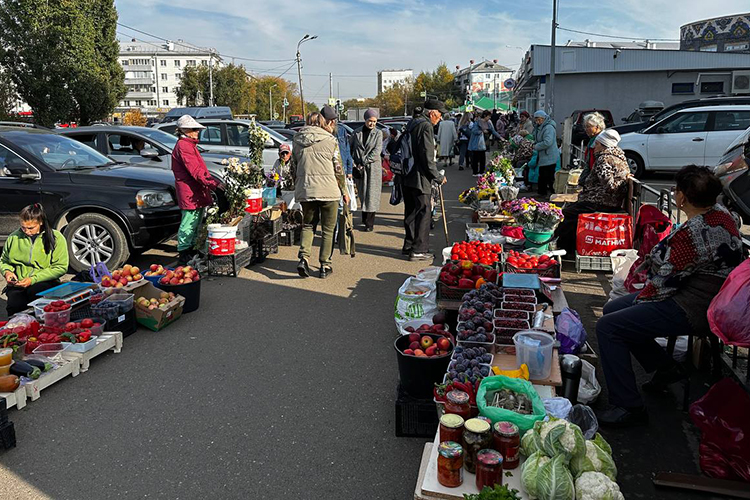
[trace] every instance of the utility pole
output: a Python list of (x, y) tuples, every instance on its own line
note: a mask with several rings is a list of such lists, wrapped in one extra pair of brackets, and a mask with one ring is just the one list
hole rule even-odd
[(213, 82), (212, 70), (213, 68), (213, 50), (211, 50), (209, 60), (209, 81), (210, 87), (209, 106), (213, 106), (214, 99)]
[(273, 87), (277, 87), (277, 84), (274, 84), (269, 87), (269, 120), (274, 120), (273, 115), (272, 96), (272, 91)]
[(550, 65), (550, 76), (546, 91), (546, 103), (547, 111), (550, 116), (553, 116), (554, 108), (554, 87), (555, 77), (556, 55), (556, 34), (557, 24), (558, 4), (558, 0), (553, 0), (553, 14), (552, 23), (551, 42)]
[(288, 105), (287, 95), (286, 91), (284, 95), (283, 108), (283, 122), (286, 123), (286, 109)]
[(298, 42), (297, 47), (296, 60), (298, 68), (299, 86), (303, 121), (306, 117), (305, 108), (305, 103), (303, 93), (303, 86), (301, 70), (301, 60), (300, 45), (305, 42), (316, 39), (317, 35), (311, 37), (308, 33)]
[(329, 72), (329, 99), (332, 99), (333, 97), (333, 82), (332, 73)]

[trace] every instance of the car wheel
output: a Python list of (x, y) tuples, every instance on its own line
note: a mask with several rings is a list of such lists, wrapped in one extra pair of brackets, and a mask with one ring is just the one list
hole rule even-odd
[(112, 271), (125, 262), (129, 255), (129, 251), (125, 235), (118, 225), (109, 218), (101, 214), (89, 213), (77, 217), (69, 223), (64, 232), (68, 244), (69, 256), (69, 265), (76, 271), (88, 270), (94, 264), (102, 262)]
[(631, 152), (629, 151), (625, 153), (630, 170), (631, 174), (638, 179), (642, 178), (645, 172), (645, 168), (643, 160), (637, 153)]

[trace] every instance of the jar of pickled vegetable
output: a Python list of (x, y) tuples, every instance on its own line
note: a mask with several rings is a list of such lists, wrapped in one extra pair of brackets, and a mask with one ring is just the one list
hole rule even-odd
[(439, 435), (440, 442), (451, 441), (459, 443), (462, 443), (463, 435), (464, 420), (460, 415), (452, 414), (445, 414), (440, 418)]
[(480, 493), (485, 486), (492, 488), (496, 485), (502, 485), (503, 462), (503, 458), (498, 451), (491, 449), (484, 449), (477, 452), (476, 469), (476, 486)]
[(514, 423), (502, 421), (495, 424), (493, 430), (493, 441), (494, 449), (500, 452), (503, 457), (503, 469), (508, 470), (514, 469), (519, 465), (520, 457), (519, 453), (520, 443), (520, 438), (519, 429)]
[(440, 442), (438, 453), (438, 463), (437, 472), (438, 482), (442, 485), (448, 487), (457, 487), (461, 485), (463, 481), (463, 451), (462, 447), (459, 443), (452, 441)]
[(469, 395), (465, 392), (457, 390), (449, 391), (446, 396), (445, 409), (444, 407), (445, 413), (460, 415), (465, 420), (471, 419), (471, 409), (469, 401)]
[(491, 448), (492, 444), (492, 438), (491, 427), (487, 422), (474, 418), (466, 421), (464, 425), (464, 434), (463, 434), (465, 453), (464, 460), (464, 465), (468, 472), (475, 473), (476, 469), (476, 458), (479, 451), (486, 448)]

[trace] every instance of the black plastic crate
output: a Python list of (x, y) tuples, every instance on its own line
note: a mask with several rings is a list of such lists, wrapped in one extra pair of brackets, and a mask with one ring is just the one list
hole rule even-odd
[(4, 449), (8, 449), (12, 448), (16, 446), (16, 437), (13, 422), (8, 421), (0, 426), (0, 446)]
[(432, 398), (424, 399), (413, 398), (404, 392), (399, 384), (397, 391), (397, 398), (395, 404), (395, 435), (398, 437), (434, 437), (439, 423), (436, 407)]
[(268, 255), (278, 253), (279, 249), (279, 235), (269, 235), (261, 240), (257, 240), (250, 244), (253, 252), (252, 259), (252, 263), (260, 263), (264, 262)]
[(302, 228), (301, 225), (290, 227), (283, 227), (279, 235), (279, 246), (294, 246), (300, 244), (301, 236), (301, 232)]
[(220, 276), (237, 277), (241, 269), (248, 266), (252, 262), (254, 254), (252, 243), (251, 246), (241, 250), (232, 255), (220, 256), (209, 255), (208, 266), (208, 273), (212, 276)]
[(258, 214), (246, 215), (238, 226), (238, 235), (241, 240), (249, 243), (270, 236), (276, 235), (281, 231), (282, 225), (282, 217), (270, 220), (267, 213)]

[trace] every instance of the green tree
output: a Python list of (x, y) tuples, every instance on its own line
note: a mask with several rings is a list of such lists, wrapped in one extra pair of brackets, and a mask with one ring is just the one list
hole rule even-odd
[(7, 120), (12, 117), (12, 111), (18, 96), (14, 85), (7, 71), (0, 68), (0, 120)]
[(104, 118), (112, 112), (117, 101), (125, 95), (124, 74), (117, 61), (118, 50), (115, 34), (117, 16), (113, 0), (60, 0), (53, 2), (42, 0), (4, 0), (0, 5), (0, 64), (8, 71), (19, 94), (32, 108), (37, 122), (49, 126), (58, 121), (76, 120), (84, 124)]
[[(176, 93), (178, 104), (188, 106), (198, 106), (203, 104), (203, 95), (207, 90), (209, 86), (209, 70), (207, 66), (186, 66), (183, 70), (180, 81), (180, 85), (177, 89)], [(205, 100), (207, 105), (208, 99)]]

